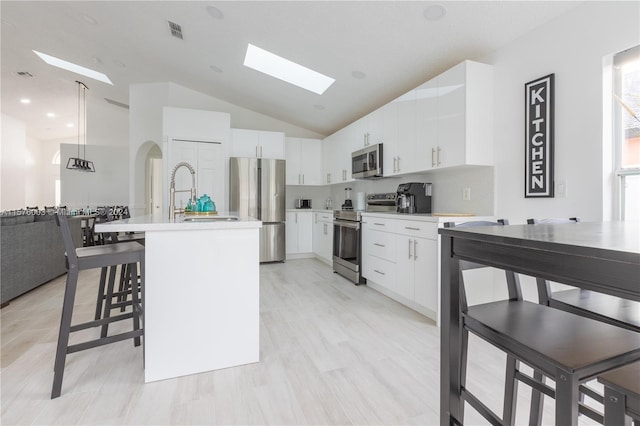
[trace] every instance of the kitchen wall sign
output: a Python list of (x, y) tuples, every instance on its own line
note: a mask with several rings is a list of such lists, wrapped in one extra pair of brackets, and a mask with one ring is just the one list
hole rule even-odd
[(553, 165), (554, 113), (554, 74), (550, 74), (525, 84), (525, 197), (554, 197)]

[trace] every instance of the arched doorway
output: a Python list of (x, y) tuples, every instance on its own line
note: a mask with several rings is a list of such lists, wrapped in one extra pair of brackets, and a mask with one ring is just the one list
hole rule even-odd
[(133, 215), (156, 214), (161, 214), (163, 204), (162, 177), (162, 161), (163, 153), (160, 145), (153, 141), (145, 141), (139, 148), (136, 154), (132, 169), (133, 177), (133, 192), (130, 204)]

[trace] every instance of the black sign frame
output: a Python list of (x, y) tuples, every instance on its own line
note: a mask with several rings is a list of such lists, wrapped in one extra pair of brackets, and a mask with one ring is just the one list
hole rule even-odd
[(555, 99), (554, 86), (554, 75), (553, 73), (524, 84), (525, 86), (525, 198), (535, 198), (554, 197), (554, 103)]

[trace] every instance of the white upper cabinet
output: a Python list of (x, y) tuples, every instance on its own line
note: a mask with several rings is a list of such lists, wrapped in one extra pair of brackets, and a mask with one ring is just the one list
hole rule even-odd
[(285, 159), (285, 138), (284, 133), (280, 132), (262, 131), (242, 129), (231, 129), (231, 141), (232, 145), (231, 154), (232, 157), (252, 157), (278, 159)]
[[(493, 165), (493, 71), (490, 65), (469, 61), (465, 61), (436, 77), (437, 89), (437, 111), (436, 120), (437, 138), (430, 144), (431, 150), (430, 156), (432, 169), (465, 165)], [(424, 117), (418, 116), (419, 122)]]
[(416, 171), (428, 170), (436, 167), (436, 151), (438, 143), (438, 134), (437, 130), (438, 118), (438, 84), (437, 79), (432, 79), (415, 89), (416, 107), (415, 109), (416, 113), (415, 167)]
[(324, 155), (325, 165), (323, 183), (343, 183), (345, 167), (350, 181), (351, 169), (349, 165), (351, 152), (376, 143), (383, 143), (383, 176), (391, 176), (465, 165), (493, 165), (493, 71), (491, 66), (471, 61), (464, 61), (395, 100), (374, 111), (325, 139)]
[(348, 126), (326, 138), (323, 142), (322, 154), (324, 166), (322, 176), (322, 184), (332, 184), (348, 182), (353, 180), (351, 176), (351, 154), (354, 149), (351, 143), (353, 135)]
[(285, 138), (286, 168), (286, 185), (319, 185), (324, 183), (322, 179), (322, 141), (317, 139), (299, 138)]

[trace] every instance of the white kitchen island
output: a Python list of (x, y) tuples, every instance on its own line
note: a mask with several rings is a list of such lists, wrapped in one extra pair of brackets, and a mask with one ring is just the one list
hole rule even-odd
[(252, 218), (240, 218), (236, 220), (199, 221), (189, 222), (180, 217), (173, 221), (152, 216), (142, 216), (118, 221), (96, 224), (96, 232), (145, 232), (145, 281), (143, 289), (145, 382), (149, 382), (251, 363), (259, 361), (259, 230), (261, 222)]

